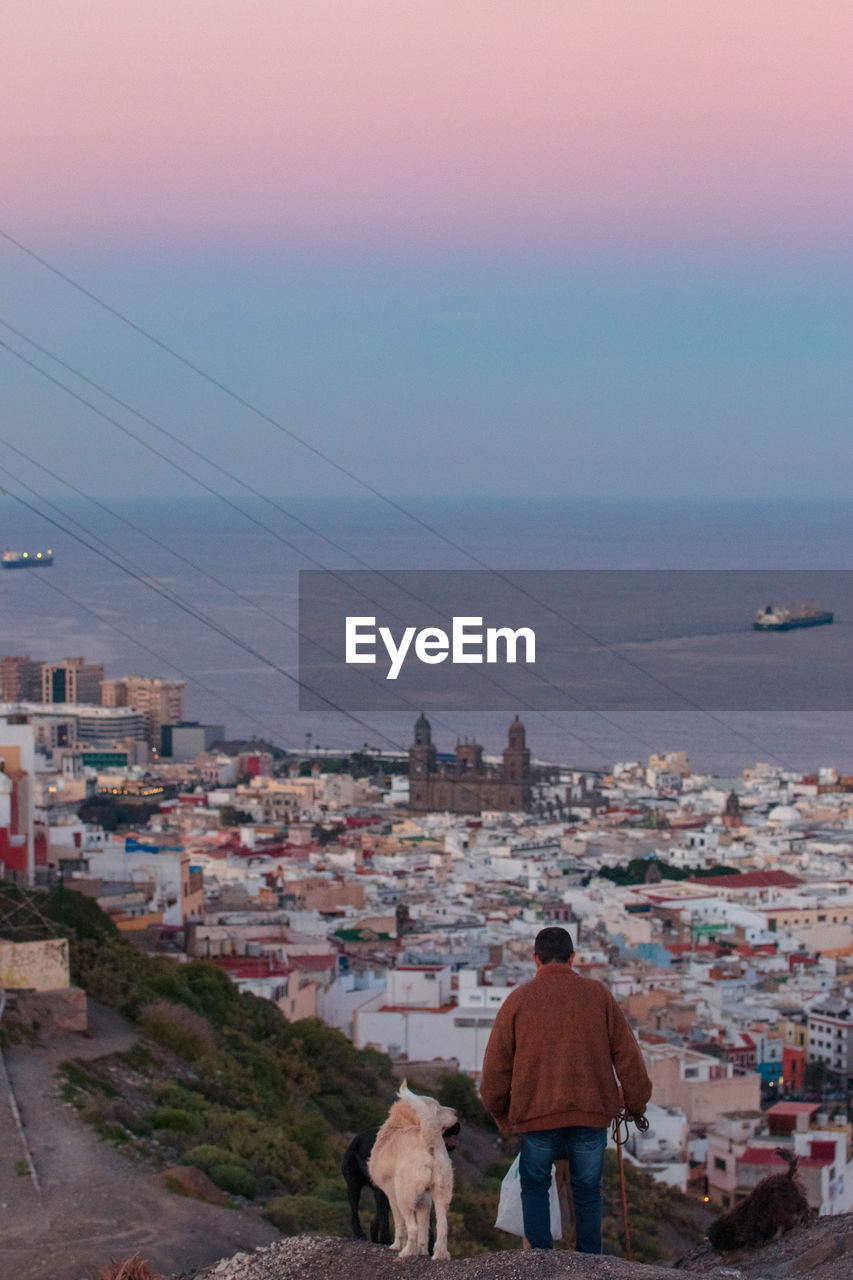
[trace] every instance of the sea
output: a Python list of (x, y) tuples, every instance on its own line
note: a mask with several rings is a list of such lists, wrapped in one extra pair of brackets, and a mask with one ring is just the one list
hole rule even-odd
[[(390, 495), (390, 502), (369, 494), (256, 498), (234, 488), (220, 497), (99, 499), (99, 505), (79, 500), (2, 497), (4, 547), (54, 552), (52, 568), (0, 572), (0, 652), (53, 661), (72, 655), (104, 663), (107, 677), (140, 674), (187, 680), (187, 719), (223, 726), (227, 738), (258, 738), (288, 749), (403, 751), (411, 741), (417, 707), (392, 712), (300, 711), (298, 700), (299, 569), (419, 569), (574, 570), (853, 570), (853, 503), (840, 499), (762, 498), (429, 497)], [(847, 591), (840, 600), (819, 600), (837, 613), (834, 626), (797, 634), (819, 709), (757, 711), (715, 707), (713, 689), (703, 687), (703, 663), (692, 667), (689, 704), (679, 710), (555, 710), (539, 703), (501, 711), (439, 711), (430, 716), (437, 749), (451, 752), (459, 739), (476, 739), (488, 754), (500, 754), (514, 713), (522, 717), (533, 759), (594, 770), (670, 750), (686, 750), (693, 770), (730, 779), (760, 761), (802, 772), (826, 766), (853, 774), (853, 709), (839, 687), (838, 710), (834, 700), (840, 662), (853, 657), (853, 615)], [(729, 632), (703, 638), (704, 652), (722, 660), (732, 646)], [(690, 644), (692, 638), (667, 626), (666, 642)], [(832, 646), (818, 638), (831, 630)]]

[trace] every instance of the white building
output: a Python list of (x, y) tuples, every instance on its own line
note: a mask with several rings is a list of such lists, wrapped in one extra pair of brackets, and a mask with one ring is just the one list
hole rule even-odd
[(462, 1070), (476, 1077), (481, 1072), (484, 1053), (497, 1011), (511, 988), (507, 986), (495, 987), (480, 983), (477, 970), (459, 970), (457, 994), (452, 993), (450, 966), (400, 966), (388, 971), (388, 988), (353, 1011), (354, 1044), (359, 1048), (372, 1046), (394, 1058), (404, 1057), (411, 1061), (429, 1061), (436, 1057), (457, 1059)]

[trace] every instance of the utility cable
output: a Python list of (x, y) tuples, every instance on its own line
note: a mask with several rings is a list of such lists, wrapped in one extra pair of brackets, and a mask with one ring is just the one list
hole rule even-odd
[[(34, 459), (16, 446), (0, 437), (0, 443), (37, 468), (65, 485), (78, 495), (162, 548), (245, 603), (259, 611), (298, 637), (299, 629), (249, 598), (201, 566), (114, 511), (109, 507)], [(86, 537), (102, 544), (115, 556), (119, 557), (139, 579), (147, 584), (152, 583), (174, 604), (180, 605), (180, 599), (158, 579), (151, 575), (132, 559), (118, 550), (81, 522), (63, 510), (21, 479), (5, 469), (15, 482), (19, 484), (45, 505), (82, 532)], [(411, 711), (418, 712), (420, 705), (395, 690), (395, 694)], [(434, 723), (452, 732), (452, 727), (434, 715)], [(317, 644), (330, 658), (337, 659), (338, 654)], [(592, 744), (585, 744), (593, 751)]]
[[(345, 716), (361, 727), (384, 738), (396, 750), (400, 750), (400, 745), (379, 730), (316, 690), (302, 682), (290, 672), (232, 633), (185, 602), (171, 595), (136, 571), (124, 565), (113, 555), (100, 549), (95, 545), (34, 506), (20, 495), (7, 490), (12, 498), (31, 512), (111, 564), (122, 572), (126, 573), (158, 596), (166, 600), (195, 620), (208, 627), (295, 685), (302, 687), (326, 704), (328, 708)], [(16, 483), (23, 483), (17, 477), (11, 476)]]
[[(219, 491), (208, 485), (193, 473), (180, 465), (108, 414), (28, 358), (0, 338), (0, 347), (18, 359), (28, 367), (110, 424), (116, 427), (142, 447), (153, 453), (164, 462), (195, 483), (199, 484), (205, 491), (221, 500), (251, 521), (264, 531), (271, 534), (291, 550), (306, 559), (318, 569), (343, 582), (339, 575), (339, 571), (329, 569), (314, 557), (277, 533), (263, 522), (258, 520)], [(0, 324), (16, 333), (21, 338), (86, 382), (114, 401), (138, 416), (144, 421), (154, 426), (179, 444), (183, 443), (176, 437), (120, 400), (65, 362), (60, 360), (34, 341), (0, 320)], [(399, 586), (386, 572), (372, 568), (369, 564), (337, 543), (328, 538), (325, 540), (364, 567), (364, 569), (421, 604), (428, 603), (407, 588)], [(619, 732), (635, 739), (650, 750), (654, 749), (655, 744), (645, 740), (633, 730), (628, 730), (602, 712), (585, 704), (577, 695), (569, 695), (577, 705), (576, 710), (589, 711)], [(551, 713), (543, 709), (528, 708), (555, 726), (561, 733), (569, 735), (588, 749), (606, 759), (603, 753), (575, 731), (570, 729), (555, 719)], [(24, 453), (16, 446), (12, 445), (7, 441), (2, 441), (32, 464), (44, 470), (79, 493), (83, 492)], [(347, 581), (343, 584), (375, 606), (376, 601), (361, 589)], [(480, 673), (483, 679), (505, 692), (511, 692), (493, 676), (487, 673)], [(548, 687), (555, 688), (553, 684), (539, 672), (533, 670), (531, 675)], [(151, 536), (114, 512), (109, 513), (147, 537)], [(236, 479), (232, 474), (216, 464), (210, 463), (224, 474)], [(93, 499), (88, 498), (106, 511), (110, 511), (105, 505)], [(278, 504), (272, 504), (287, 515), (292, 514)], [(202, 460), (209, 461), (203, 454), (193, 450)], [(195, 565), (203, 574), (208, 572)], [(281, 619), (277, 619), (285, 626), (289, 625)], [(159, 540), (151, 538), (160, 545)], [(562, 695), (565, 696), (565, 691), (561, 690)], [(172, 553), (182, 557), (176, 552)]]
[[(8, 495), (35, 514), (40, 515), (52, 525), (110, 563), (177, 607), (241, 648), (294, 683), (307, 689), (323, 700), (329, 707), (357, 724), (363, 729), (382, 738), (405, 758), (409, 750), (375, 726), (371, 726), (360, 718), (302, 682), (253, 648), (245, 644), (239, 639), (200, 612), (168, 593), (158, 585), (148, 580), (133, 568), (124, 565), (112, 555), (100, 549), (36, 508), (18, 495), (6, 489)], [(475, 785), (459, 778), (458, 783), (460, 790), (476, 796)], [(101, 621), (113, 625), (95, 611), (85, 606), (81, 606)], [(34, 493), (31, 487), (12, 474), (12, 479)], [(63, 592), (52, 583), (45, 583), (72, 600), (74, 598)], [(167, 663), (175, 670), (180, 670), (174, 663)], [(113, 628), (129, 638), (119, 627)], [(262, 726), (267, 732), (274, 733), (266, 726)], [(159, 660), (161, 655), (153, 654)], [(37, 494), (41, 500), (45, 501), (42, 496)]]
[[(493, 574), (537, 605), (546, 609), (590, 642), (614, 656), (638, 673), (685, 703), (687, 709), (697, 711), (744, 742), (766, 754), (768, 749), (660, 677), (654, 675), (614, 646), (600, 640), (585, 628), (509, 578), (426, 520), (417, 515), (233, 389), (151, 332), (114, 307), (0, 227), (0, 236), (30, 258), (178, 362), (253, 414), (308, 451), (383, 503), (419, 526), (482, 569)], [(769, 753), (782, 765), (791, 767), (774, 754)]]
[[(188, 681), (192, 683), (262, 728), (277, 745), (280, 738), (278, 731), (271, 728), (249, 712), (207, 685), (197, 677), (184, 670), (171, 659), (166, 658), (112, 621), (61, 588), (57, 584), (43, 577), (38, 579), (40, 584), (49, 588), (80, 609), (89, 614), (102, 624), (107, 626), (153, 657), (181, 675)], [(343, 714), (371, 732), (383, 737), (395, 750), (404, 759), (408, 754), (408, 748), (385, 735), (374, 726), (369, 725), (342, 709)], [(475, 785), (462, 778), (455, 780), (460, 791), (475, 796), (477, 793)], [(141, 576), (114, 561), (116, 567), (140, 579), (144, 585), (149, 585)], [(11, 497), (23, 502), (19, 497), (8, 490), (3, 490)], [(285, 746), (285, 750), (296, 753), (298, 749)], [(23, 486), (33, 493), (32, 487), (24, 484)], [(172, 599), (171, 603), (180, 605), (176, 600)], [(83, 539), (76, 539), (88, 546)], [(98, 554), (97, 548), (89, 547)], [(45, 517), (52, 523), (57, 524), (49, 518)], [(17, 483), (23, 483), (15, 477)], [(31, 506), (24, 502), (24, 506)], [(66, 529), (62, 532), (71, 532)]]
[[(244, 708), (233, 702), (220, 692), (208, 685), (195, 674), (188, 672), (175, 663), (174, 659), (166, 657), (143, 642), (137, 636), (126, 630), (96, 610), (90, 605), (84, 603), (43, 575), (37, 579), (39, 584), (55, 592), (77, 608), (93, 617), (100, 623), (108, 627), (156, 660), (180, 675), (188, 682), (199, 688), (243, 717), (253, 722), (268, 735), (273, 745), (279, 745), (280, 734)], [(283, 750), (296, 752), (297, 748), (291, 748), (285, 745)]]

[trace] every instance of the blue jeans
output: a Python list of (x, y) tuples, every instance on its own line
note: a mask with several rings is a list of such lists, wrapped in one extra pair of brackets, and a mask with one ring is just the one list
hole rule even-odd
[(575, 1214), (577, 1252), (601, 1254), (601, 1220), (602, 1204), (601, 1187), (607, 1128), (579, 1126), (521, 1133), (519, 1173), (525, 1235), (533, 1249), (552, 1249), (549, 1200), (552, 1162), (561, 1159), (568, 1159)]

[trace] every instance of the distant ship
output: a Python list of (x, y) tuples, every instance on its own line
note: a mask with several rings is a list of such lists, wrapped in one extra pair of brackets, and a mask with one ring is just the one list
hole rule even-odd
[(798, 628), (831, 624), (834, 620), (834, 613), (830, 611), (822, 611), (811, 605), (795, 604), (784, 606), (775, 606), (771, 604), (758, 612), (753, 624), (754, 629), (761, 631), (783, 631)]
[(52, 565), (53, 561), (53, 552), (49, 549), (44, 552), (24, 552), (8, 550), (3, 553), (1, 562), (4, 569), (27, 568), (42, 567)]

